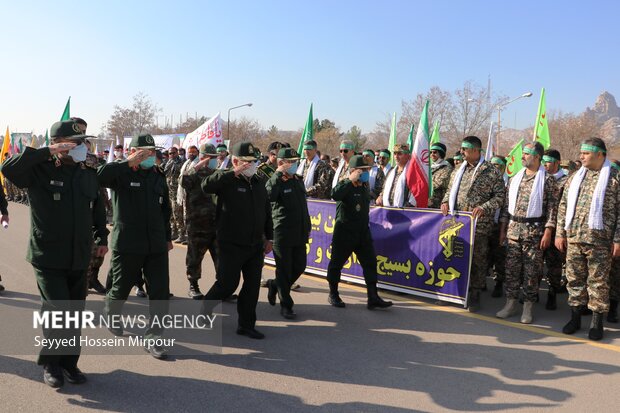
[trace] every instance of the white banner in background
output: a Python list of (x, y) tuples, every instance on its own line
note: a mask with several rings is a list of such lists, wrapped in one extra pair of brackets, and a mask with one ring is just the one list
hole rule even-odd
[(182, 142), (182, 147), (187, 148), (193, 145), (199, 148), (201, 144), (209, 143), (217, 147), (217, 145), (223, 143), (223, 137), (221, 123), (220, 113), (217, 113), (216, 115), (208, 120), (194, 131), (188, 134)]

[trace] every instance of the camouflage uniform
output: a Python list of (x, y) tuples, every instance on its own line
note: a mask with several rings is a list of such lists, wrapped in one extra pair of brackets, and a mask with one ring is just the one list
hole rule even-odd
[(178, 204), (176, 199), (181, 169), (184, 163), (179, 155), (175, 159), (170, 158), (168, 162), (166, 163), (164, 171), (169, 190), (169, 194), (170, 204), (172, 208), (172, 215), (170, 220), (173, 240), (178, 236), (183, 236), (185, 233), (185, 226), (182, 206)]
[(448, 163), (444, 165), (439, 166), (436, 168), (432, 169), (432, 178), (433, 194), (429, 200), (428, 207), (431, 208), (440, 208), (441, 203), (448, 188), (449, 183), (452, 172), (454, 168)]
[(558, 192), (554, 177), (545, 173), (544, 189), (542, 210), (543, 214), (536, 222), (516, 222), (523, 219), (536, 220), (536, 218), (526, 218), (532, 188), (537, 174), (530, 175), (524, 174), (519, 187), (513, 216), (509, 215), (508, 208), (509, 191), (507, 190), (501, 218), (501, 223), (508, 223), (507, 235), (508, 239), (505, 272), (506, 270), (505, 290), (507, 299), (517, 299), (521, 286), (523, 286), (524, 300), (530, 302), (535, 302), (538, 294), (539, 277), (543, 269), (543, 252), (540, 248), (540, 243), (546, 228), (554, 228), (556, 223)]
[[(332, 188), (336, 186), (337, 184), (338, 183), (348, 178), (349, 174), (349, 164), (342, 158), (340, 161), (341, 165), (343, 163), (341, 170), (340, 168), (340, 173), (336, 177), (337, 169), (334, 173), (334, 176), (331, 185)], [(330, 194), (331, 197), (331, 192)], [(331, 191), (331, 187), (330, 190)]]
[[(489, 162), (483, 162), (474, 176), (475, 165), (467, 164), (460, 183), (456, 201), (455, 210), (471, 211), (477, 206), (484, 208), (484, 214), (477, 220), (476, 227), (472, 265), (470, 279), (470, 286), (472, 290), (480, 290), (485, 287), (486, 277), (488, 270), (489, 237), (492, 231), (495, 211), (503, 206), (505, 193), (504, 182), (498, 169)], [(448, 203), (451, 189), (456, 175), (456, 170), (451, 177), (449, 186), (441, 203)]]
[(376, 173), (373, 188), (369, 188), (371, 199), (371, 205), (373, 205), (378, 196), (382, 192), (385, 179), (385, 175), (380, 167), (375, 166), (371, 168), (371, 175), (374, 171), (375, 175)]
[(588, 225), (589, 212), (593, 193), (598, 181), (600, 171), (588, 170), (585, 175), (581, 184), (573, 218), (569, 229), (565, 230), (567, 200), (570, 185), (576, 174), (571, 175), (565, 185), (565, 189), (559, 206), (556, 238), (567, 238), (566, 278), (568, 282), (567, 287), (569, 294), (568, 304), (572, 307), (583, 306), (587, 304), (588, 308), (597, 313), (606, 313), (609, 308), (609, 276), (611, 268), (611, 249), (612, 243), (620, 243), (620, 183), (618, 179), (618, 171), (612, 168), (606, 189), (602, 213), (604, 229), (600, 230), (590, 229)]
[[(497, 210), (494, 216), (492, 232), (489, 237), (489, 270), (496, 284), (495, 285), (492, 296), (497, 297), (501, 297), (503, 290), (503, 283), (505, 280), (506, 254), (506, 244), (500, 245), (499, 242), (500, 226), (499, 222), (501, 213), (501, 210)], [(505, 184), (509, 183), (506, 175), (502, 176)], [(505, 189), (507, 192), (507, 188), (505, 185)]]
[(187, 214), (186, 219), (188, 239), (186, 261), (187, 277), (190, 282), (199, 280), (201, 276), (202, 261), (207, 250), (210, 254), (216, 270), (218, 263), (218, 252), (216, 238), (216, 203), (214, 195), (204, 193), (200, 186), (203, 179), (212, 174), (214, 170), (205, 167), (198, 170), (191, 168), (181, 177), (181, 184), (186, 193), (185, 205)]
[[(546, 277), (548, 285), (556, 292), (562, 288), (562, 273), (566, 258), (566, 252), (560, 252), (553, 243), (549, 248), (544, 251), (544, 259), (547, 269), (547, 273)], [(567, 179), (568, 181), (568, 175), (564, 175), (555, 181), (558, 189), (558, 200), (562, 198), (563, 193)]]
[[(314, 175), (313, 184), (310, 188), (306, 189), (307, 196), (311, 198), (324, 199), (331, 199), (331, 187), (333, 179), (335, 173), (328, 163), (322, 160), (319, 160), (315, 168)], [(303, 171), (303, 177), (306, 178), (309, 169), (306, 161)]]
[(610, 275), (610, 300), (620, 301), (620, 258), (614, 258), (612, 262), (611, 270)]
[[(401, 168), (397, 165), (389, 170), (384, 180), (387, 181), (390, 174), (395, 174), (392, 185), (390, 189), (389, 200), (391, 206), (393, 204), (395, 191), (398, 186), (398, 181), (404, 169), (399, 169)], [(403, 207), (412, 207), (413, 205), (409, 202), (410, 198), (410, 191), (408, 186), (405, 186), (405, 191), (404, 198), (405, 202)], [(379, 197), (383, 197), (383, 189), (378, 196)]]

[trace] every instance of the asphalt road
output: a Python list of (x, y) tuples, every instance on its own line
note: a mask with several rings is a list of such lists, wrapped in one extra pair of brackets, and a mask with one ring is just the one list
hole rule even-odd
[[(565, 295), (560, 296), (560, 309), (547, 312), (541, 304), (536, 305), (534, 325), (520, 325), (517, 318), (507, 321), (498, 320), (493, 315), (503, 304), (503, 299), (494, 299), (484, 293), (481, 313), (471, 314), (456, 306), (436, 306), (431, 301), (403, 295), (383, 294), (396, 302), (388, 311), (368, 311), (365, 307), (365, 291), (359, 287), (343, 285), (340, 292), (347, 305), (346, 309), (331, 308), (327, 303), (327, 283), (321, 278), (305, 275), (301, 280), (302, 290), (293, 294), (299, 319), (290, 322), (281, 318), (277, 309), (267, 304), (266, 289), (261, 289), (257, 328), (266, 334), (266, 340), (258, 341), (235, 335), (236, 309), (234, 304), (224, 303), (223, 312), (232, 316), (225, 317), (222, 353), (196, 357), (173, 356), (169, 361), (158, 361), (148, 355), (128, 356), (85, 355), (80, 360), (80, 367), (88, 376), (89, 382), (79, 386), (67, 384), (60, 390), (51, 389), (42, 383), (42, 369), (35, 365), (35, 356), (0, 355), (0, 411), (85, 411), (94, 410), (128, 412), (189, 411), (267, 411), (271, 412), (446, 411), (613, 411), (618, 405), (616, 397), (620, 382), (620, 326), (606, 324), (605, 339), (598, 343), (588, 342), (586, 327), (572, 338), (559, 332), (569, 316)], [(11, 224), (7, 230), (0, 230), (0, 270), (6, 290), (0, 297), (0, 341), (10, 306), (37, 306), (39, 298), (31, 266), (24, 260), (29, 228), (28, 207), (10, 203)], [(171, 290), (177, 300), (186, 299), (187, 283), (184, 273), (185, 247), (175, 246), (170, 255)], [(203, 266), (202, 290), (206, 290), (213, 281), (212, 263), (207, 256)], [(273, 269), (265, 267), (264, 276), (273, 277)], [(108, 256), (99, 279), (108, 272)], [(89, 295), (88, 300), (101, 300), (103, 296)], [(583, 317), (587, 327), (590, 317)]]

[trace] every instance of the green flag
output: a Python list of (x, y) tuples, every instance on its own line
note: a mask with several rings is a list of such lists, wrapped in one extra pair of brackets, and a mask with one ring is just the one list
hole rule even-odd
[(437, 119), (435, 122), (433, 131), (431, 136), (430, 143), (431, 145), (435, 143), (440, 143), (441, 139), (440, 136), (439, 128), (440, 130), (440, 123)]
[(60, 120), (62, 121), (69, 120), (70, 118), (70, 101), (71, 97), (69, 97), (62, 115)]
[(49, 146), (49, 136), (48, 131), (46, 128), (45, 141), (45, 145), (46, 147)]
[(541, 93), (536, 122), (534, 134), (534, 140), (541, 143), (546, 150), (551, 146), (549, 130), (548, 125), (548, 121), (546, 113), (545, 90), (546, 89), (542, 88)]
[(413, 137), (414, 130), (414, 126), (412, 123), (410, 130), (407, 141), (407, 145), (408, 145), (410, 150), (412, 150), (413, 146), (414, 136)]
[(522, 146), (525, 139), (521, 139), (513, 148), (510, 152), (507, 158), (506, 173), (509, 177), (512, 177), (522, 169)]
[(314, 139), (313, 134), (313, 104), (311, 104), (307, 121), (299, 143), (297, 152), (302, 155), (302, 159), (304, 157), (303, 146), (305, 142)]
[[(391, 127), (388, 145), (388, 150), (393, 151), (393, 149), (396, 144), (396, 113), (394, 113), (392, 118)], [(395, 158), (392, 154), (390, 161), (391, 165), (395, 167)]]

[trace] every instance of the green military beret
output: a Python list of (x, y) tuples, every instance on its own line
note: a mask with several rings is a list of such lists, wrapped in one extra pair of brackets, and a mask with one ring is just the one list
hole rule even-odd
[(253, 144), (249, 142), (241, 142), (234, 145), (232, 151), (232, 155), (243, 161), (254, 161), (258, 158), (259, 154)]
[(140, 134), (142, 135), (137, 135), (133, 137), (129, 145), (130, 148), (153, 149), (156, 149), (154, 138), (149, 134)]
[(277, 156), (278, 159), (287, 160), (296, 160), (300, 159), (300, 156), (295, 149), (291, 148), (281, 148), (278, 153)]
[(199, 151), (200, 155), (207, 155), (216, 156), (217, 152), (215, 146), (211, 144), (202, 144), (200, 147)]
[(66, 120), (64, 121), (55, 122), (50, 129), (50, 136), (53, 138), (83, 139), (87, 137), (95, 137), (91, 135), (86, 135), (82, 133), (79, 123), (74, 120)]
[(371, 168), (371, 165), (367, 164), (362, 155), (353, 155), (349, 161), (349, 168), (352, 169), (360, 169)]

